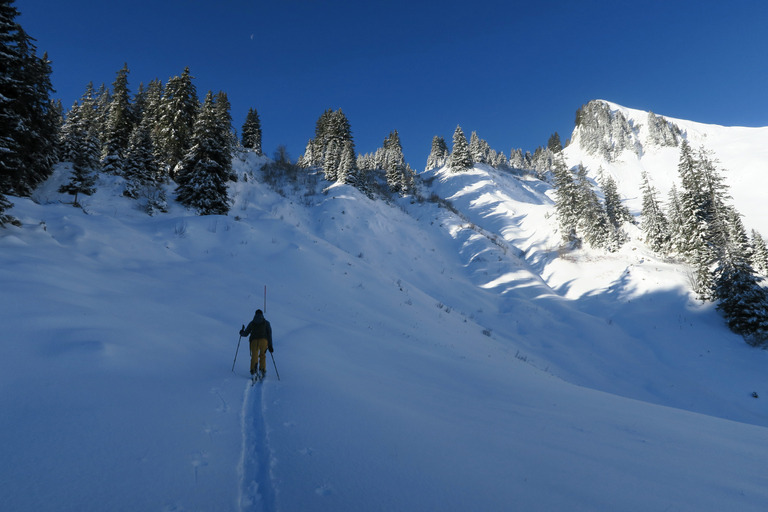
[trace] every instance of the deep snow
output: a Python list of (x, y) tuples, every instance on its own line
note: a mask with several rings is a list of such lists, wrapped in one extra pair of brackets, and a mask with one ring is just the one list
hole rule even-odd
[[(198, 217), (174, 204), (170, 213), (149, 218), (120, 193), (119, 179), (102, 177), (98, 194), (85, 199), (87, 215), (54, 191), (65, 176), (63, 168), (30, 199), (14, 198), (11, 212), (25, 224), (0, 231), (0, 314), (4, 332), (0, 352), (0, 495), (6, 510), (310, 511), (407, 510), (685, 511), (763, 510), (768, 502), (768, 412), (765, 373), (768, 357), (729, 332), (712, 306), (697, 303), (688, 292), (686, 268), (651, 255), (631, 228), (632, 241), (615, 254), (561, 251), (549, 188), (542, 182), (478, 166), (468, 174), (424, 173), (427, 190), (449, 200), (460, 215), (429, 201), (371, 201), (349, 186), (334, 186), (315, 196), (279, 195), (253, 178), (230, 185), (233, 207), (228, 216)], [(247, 378), (247, 344), (243, 339), (232, 374), (239, 329), (263, 303), (267, 287), (266, 315), (273, 327), (278, 381), (270, 358), (267, 381), (252, 387)], [(236, 161), (238, 174), (258, 174), (259, 158)], [(605, 168), (626, 183), (633, 175), (622, 162)], [(742, 198), (741, 211), (762, 211)], [(569, 148), (569, 163), (584, 156)]]

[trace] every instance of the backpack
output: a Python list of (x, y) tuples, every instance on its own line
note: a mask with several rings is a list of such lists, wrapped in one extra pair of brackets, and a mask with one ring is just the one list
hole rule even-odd
[(250, 336), (250, 340), (261, 339), (267, 339), (267, 324), (266, 320), (263, 321), (254, 325)]

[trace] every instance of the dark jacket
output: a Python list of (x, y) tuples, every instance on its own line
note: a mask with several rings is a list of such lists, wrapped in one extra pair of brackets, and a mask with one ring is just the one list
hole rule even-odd
[(244, 329), (240, 331), (240, 336), (249, 336), (250, 341), (261, 338), (266, 338), (268, 342), (268, 349), (271, 353), (273, 350), (272, 333), (270, 322), (265, 319), (261, 310), (257, 310), (252, 321)]

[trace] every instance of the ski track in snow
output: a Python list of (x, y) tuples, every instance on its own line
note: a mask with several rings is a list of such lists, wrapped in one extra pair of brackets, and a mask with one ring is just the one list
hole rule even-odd
[(238, 509), (242, 512), (270, 512), (276, 510), (275, 497), (275, 492), (270, 473), (271, 452), (267, 437), (262, 396), (263, 392), (263, 383), (252, 384), (248, 382), (245, 388), (241, 413), (242, 447), (241, 457), (238, 472), (240, 479), (240, 493), (238, 499)]

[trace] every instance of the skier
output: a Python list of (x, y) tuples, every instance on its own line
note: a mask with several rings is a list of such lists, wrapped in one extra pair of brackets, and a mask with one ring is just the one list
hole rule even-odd
[[(250, 350), (251, 354), (250, 373), (258, 378), (264, 378), (266, 371), (266, 351), (273, 352), (272, 335), (271, 325), (265, 318), (261, 309), (257, 309), (252, 321), (248, 325), (240, 330), (240, 336), (249, 336)], [(259, 367), (257, 372), (257, 361)]]

